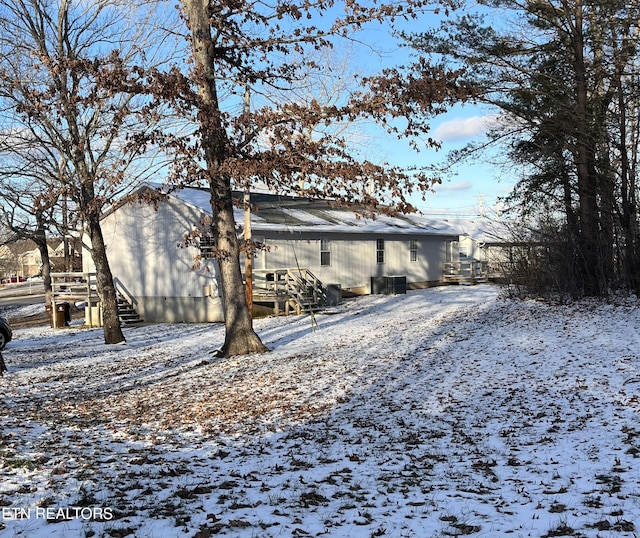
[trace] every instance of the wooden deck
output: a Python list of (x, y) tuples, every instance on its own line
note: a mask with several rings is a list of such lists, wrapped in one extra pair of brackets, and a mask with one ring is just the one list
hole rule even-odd
[[(101, 313), (99, 306), (99, 297), (97, 293), (95, 273), (65, 272), (67, 273), (51, 273), (52, 285), (52, 312), (57, 313), (59, 305), (63, 303), (70, 303), (81, 302), (85, 303), (86, 323), (90, 326), (99, 326), (102, 324)], [(52, 327), (57, 329), (60, 325), (60, 319), (57, 314), (52, 316)]]
[[(85, 324), (91, 327), (102, 327), (102, 309), (97, 290), (96, 273), (64, 272), (51, 273), (52, 283), (52, 311), (57, 313), (58, 307), (65, 303), (83, 302), (85, 306)], [(118, 280), (114, 278), (114, 283), (118, 297), (118, 313), (121, 323), (125, 324), (138, 323), (142, 321), (135, 308), (135, 301), (127, 291), (119, 284)], [(52, 327), (57, 328), (60, 321), (56, 315), (52, 317)]]
[(471, 283), (471, 284), (489, 282), (488, 267), (488, 263), (475, 260), (468, 261), (448, 262), (443, 263), (443, 281), (447, 283)]
[(314, 275), (308, 269), (300, 268), (286, 268), (282, 269), (262, 270), (253, 270), (253, 302), (269, 305), (275, 315), (294, 313), (298, 315), (304, 312), (312, 312), (320, 309), (332, 301), (331, 291)]

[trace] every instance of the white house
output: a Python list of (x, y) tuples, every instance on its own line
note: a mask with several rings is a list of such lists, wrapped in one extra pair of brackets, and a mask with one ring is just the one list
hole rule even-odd
[[(452, 243), (459, 241), (458, 233), (445, 223), (416, 216), (378, 216), (375, 220), (360, 218), (349, 209), (331, 207), (326, 201), (252, 193), (250, 202), (258, 208), (251, 215), (252, 240), (265, 244), (265, 249), (258, 252), (253, 261), (254, 286), (259, 287), (277, 279), (279, 270), (304, 268), (324, 283), (338, 287), (345, 293), (371, 293), (384, 277), (407, 288), (424, 287), (443, 282), (443, 266)], [(116, 285), (120, 293), (131, 300), (141, 317), (148, 321), (186, 322), (221, 321), (223, 317), (215, 262), (210, 259), (198, 267), (194, 260), (201, 253), (196, 246), (185, 246), (184, 240), (210, 213), (210, 193), (206, 189), (186, 188), (168, 195), (157, 206), (135, 203), (117, 205), (103, 215), (102, 226), (109, 260)], [(84, 272), (93, 272), (90, 256), (84, 256)], [(243, 212), (240, 208), (235, 216), (242, 235)], [(207, 249), (204, 241), (200, 248)]]
[(448, 257), (452, 260), (457, 260), (458, 265), (462, 266), (466, 263), (481, 267), (483, 278), (488, 279), (499, 280), (504, 278), (508, 268), (514, 244), (514, 225), (501, 220), (481, 217), (471, 219), (453, 219), (448, 222), (460, 232), (460, 238), (457, 244), (452, 244), (452, 254)]

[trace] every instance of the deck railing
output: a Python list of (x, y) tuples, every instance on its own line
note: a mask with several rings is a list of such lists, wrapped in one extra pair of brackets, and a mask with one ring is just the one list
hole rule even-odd
[(90, 326), (93, 326), (93, 316), (99, 317), (94, 321), (98, 324), (101, 324), (100, 315), (100, 309), (97, 308), (99, 301), (99, 297), (97, 293), (96, 278), (96, 273), (64, 272), (51, 273), (52, 291), (52, 327), (58, 328), (58, 316), (56, 315), (58, 306), (66, 302), (84, 302), (86, 305), (87, 321)]
[(486, 282), (488, 279), (488, 261), (469, 260), (467, 261), (444, 262), (443, 267), (443, 280), (446, 282), (469, 282), (473, 283), (480, 282)]
[(274, 307), (274, 312), (277, 316), (280, 312), (281, 305), (284, 306), (285, 314), (289, 314), (292, 309), (298, 314), (308, 310), (313, 310), (325, 304), (327, 300), (327, 288), (312, 272), (304, 268), (300, 269), (284, 268), (283, 269), (253, 270), (253, 289), (254, 301), (273, 303)]

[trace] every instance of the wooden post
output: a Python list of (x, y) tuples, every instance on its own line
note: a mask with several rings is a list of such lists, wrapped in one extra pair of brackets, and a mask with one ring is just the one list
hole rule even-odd
[(89, 273), (86, 273), (83, 277), (86, 283), (86, 307), (89, 309), (85, 312), (88, 313), (88, 323), (89, 327), (93, 328), (93, 317), (92, 319), (93, 311), (92, 313), (93, 307), (91, 293), (91, 277)]
[[(244, 195), (244, 225), (245, 255), (245, 266), (246, 296), (249, 316), (253, 318), (253, 293), (252, 286), (253, 282), (252, 269), (252, 264), (253, 254), (251, 240), (252, 242), (251, 225), (251, 200), (249, 184), (247, 180)], [(244, 113), (248, 115), (250, 104), (250, 96), (248, 84), (245, 88), (244, 99)]]
[(51, 300), (51, 304), (52, 324), (52, 328), (58, 328), (57, 319), (57, 308), (55, 299), (55, 295)]
[(245, 271), (246, 289), (247, 303), (250, 316), (253, 317), (253, 301), (252, 282), (253, 278), (252, 273), (252, 257), (253, 259), (251, 240), (251, 223), (250, 194), (248, 188), (244, 194), (244, 237), (246, 249), (245, 258)]

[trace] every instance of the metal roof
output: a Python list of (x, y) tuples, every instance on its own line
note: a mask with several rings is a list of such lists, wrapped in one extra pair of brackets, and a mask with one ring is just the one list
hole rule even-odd
[[(385, 214), (377, 215), (375, 219), (362, 217), (352, 209), (334, 206), (329, 200), (308, 199), (302, 197), (282, 196), (270, 193), (251, 193), (251, 203), (254, 208), (251, 215), (252, 229), (256, 231), (274, 231), (342, 233), (376, 233), (383, 234), (396, 233), (458, 236), (460, 232), (444, 220), (433, 219), (414, 214), (390, 216)], [(168, 193), (169, 197), (174, 198), (195, 208), (205, 214), (211, 214), (210, 195), (208, 189), (204, 189), (188, 187)], [(242, 225), (243, 219), (243, 210), (238, 208), (235, 215), (237, 224)], [(243, 193), (239, 192), (234, 195), (241, 200)]]

